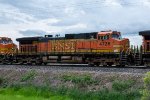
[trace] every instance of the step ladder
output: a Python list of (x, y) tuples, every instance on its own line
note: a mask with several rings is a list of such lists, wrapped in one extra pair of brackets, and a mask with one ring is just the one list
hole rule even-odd
[(123, 53), (121, 53), (120, 58), (120, 64), (121, 66), (125, 66), (127, 63), (127, 54)]
[(140, 53), (135, 53), (134, 57), (135, 61), (135, 65), (137, 66), (141, 65), (141, 57)]

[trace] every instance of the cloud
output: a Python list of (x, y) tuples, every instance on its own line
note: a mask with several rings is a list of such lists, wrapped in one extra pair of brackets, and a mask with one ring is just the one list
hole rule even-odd
[(38, 36), (42, 36), (47, 33), (41, 30), (27, 30), (25, 31), (20, 31), (19, 33), (25, 36), (34, 36), (34, 35)]
[(0, 20), (3, 22), (1, 23), (0, 24), (6, 24), (15, 23), (13, 24), (27, 23), (30, 21), (34, 21), (37, 20), (30, 15), (20, 12), (20, 10), (19, 9), (12, 6), (8, 4), (9, 5), (6, 5), (0, 4)]
[[(62, 0), (23, 0), (25, 1), (19, 0), (0, 0), (0, 30), (1, 34), (10, 36), (11, 37), (15, 40), (15, 38), (21, 36), (19, 37), (28, 36), (26, 35), (34, 36), (41, 33), (42, 36), (44, 32), (45, 33), (49, 33), (52, 34), (61, 33), (62, 35), (65, 33), (91, 32), (95, 31), (110, 30), (108, 29), (120, 31), (124, 34), (122, 35), (130, 38), (131, 37), (135, 37), (130, 39), (134, 45), (135, 44), (139, 41), (135, 41), (135, 39), (141, 41), (141, 39), (139, 35), (138, 37), (138, 32), (144, 30), (149, 30), (150, 28), (150, 16), (149, 12), (150, 10), (150, 0)], [(8, 35), (8, 33), (13, 33), (13, 35)], [(133, 32), (135, 35), (132, 36)]]
[(140, 33), (135, 33), (137, 32), (134, 33), (129, 35), (127, 34), (123, 34), (124, 39), (125, 38), (128, 38), (130, 41), (130, 45), (133, 45), (138, 46), (136, 45), (140, 46), (142, 43), (142, 36), (137, 35)]

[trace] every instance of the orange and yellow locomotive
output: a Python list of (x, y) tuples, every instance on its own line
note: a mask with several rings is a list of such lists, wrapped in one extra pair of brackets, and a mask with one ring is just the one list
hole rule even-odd
[[(18, 38), (17, 40), (19, 43), (19, 47), (18, 60), (23, 63), (43, 63), (45, 64), (51, 62), (59, 62), (64, 63), (62, 62), (77, 63), (86, 63), (99, 66), (100, 65), (111, 65), (115, 64), (116, 65), (125, 64), (126, 62), (122, 60), (121, 62), (120, 57), (120, 53), (127, 52), (129, 48), (129, 39), (125, 38), (122, 38), (120, 32), (114, 31), (102, 31), (100, 32), (85, 33), (71, 34), (65, 34), (65, 37), (52, 37), (51, 35), (43, 37), (34, 37)], [(24, 58), (26, 59), (21, 59)], [(37, 59), (32, 59), (35, 58)]]
[(8, 64), (12, 62), (14, 60), (14, 56), (15, 56), (17, 52), (16, 53), (17, 48), (17, 44), (16, 46), (11, 39), (12, 38), (4, 37), (0, 37), (0, 63), (4, 64)]
[(17, 52), (15, 51), (17, 48), (17, 46), (15, 45), (11, 39), (11, 38), (4, 37), (0, 37), (0, 55), (11, 55)]

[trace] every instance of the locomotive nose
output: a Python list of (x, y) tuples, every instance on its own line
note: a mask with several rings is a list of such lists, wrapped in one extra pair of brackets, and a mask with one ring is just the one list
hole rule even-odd
[(1, 55), (6, 54), (10, 54), (14, 53), (14, 49), (13, 51), (12, 48), (15, 48), (14, 44), (11, 39), (12, 38), (2, 37), (0, 39), (0, 54), (3, 54)]
[(129, 39), (125, 38), (121, 41), (122, 43), (122, 44), (124, 52), (128, 52), (127, 51), (130, 47), (130, 43)]

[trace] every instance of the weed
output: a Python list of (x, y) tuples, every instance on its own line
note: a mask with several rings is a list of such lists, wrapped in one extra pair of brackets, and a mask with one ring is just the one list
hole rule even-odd
[(4, 79), (0, 77), (0, 84), (1, 86), (4, 81)]
[(0, 86), (3, 87), (3, 88), (8, 86), (8, 81), (5, 79), (1, 77), (0, 78)]
[(83, 86), (86, 85), (96, 84), (100, 83), (96, 80), (92, 79), (92, 77), (91, 76), (86, 74), (86, 75), (79, 76), (77, 75), (63, 75), (62, 77), (63, 81), (71, 81), (71, 82), (76, 84), (83, 85)]
[(144, 90), (141, 92), (143, 96), (142, 95), (142, 100), (150, 100), (150, 72), (148, 72), (144, 78)]
[(56, 94), (62, 95), (66, 95), (66, 94), (68, 90), (69, 89), (65, 86), (61, 86), (59, 87), (54, 90)]
[(26, 74), (21, 77), (21, 82), (23, 82), (33, 79), (35, 77), (36, 73), (34, 70), (32, 70), (26, 73)]

